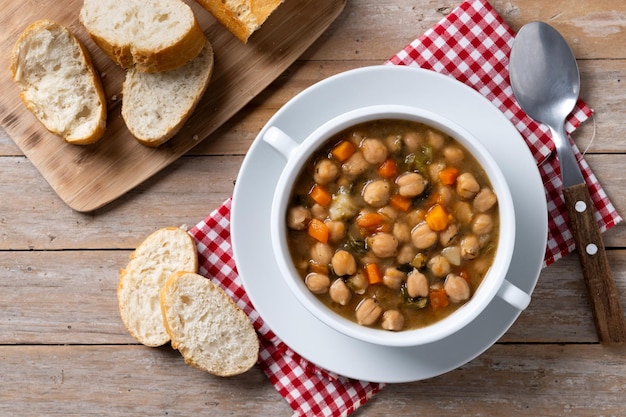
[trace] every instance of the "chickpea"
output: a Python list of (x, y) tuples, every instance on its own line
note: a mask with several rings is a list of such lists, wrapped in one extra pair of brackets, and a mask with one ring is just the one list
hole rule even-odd
[(478, 235), (482, 235), (490, 233), (493, 229), (493, 221), (490, 215), (483, 213), (476, 215), (472, 222), (472, 231)]
[(461, 223), (465, 224), (469, 224), (474, 214), (471, 206), (468, 202), (464, 201), (459, 201), (454, 204), (454, 211), (456, 219)]
[(398, 217), (398, 211), (390, 205), (386, 205), (378, 210), (377, 212), (382, 215), (386, 217), (390, 220), (395, 221)]
[(440, 185), (436, 188), (435, 193), (438, 197), (438, 201), (441, 205), (445, 206), (448, 206), (452, 201), (454, 197), (453, 193), (453, 189), (449, 186), (444, 185)]
[(472, 199), (480, 190), (480, 186), (475, 177), (470, 172), (466, 172), (459, 175), (456, 182), (456, 188), (457, 194), (463, 198), (468, 199)]
[(361, 149), (363, 153), (365, 160), (371, 164), (379, 165), (387, 159), (388, 153), (387, 147), (385, 145), (381, 140), (370, 138), (363, 140), (361, 144)]
[(341, 221), (335, 220), (327, 220), (325, 223), (329, 231), (329, 242), (337, 242), (345, 237), (346, 233), (345, 223)]
[(347, 279), (347, 283), (348, 287), (355, 293), (359, 295), (364, 294), (367, 290), (369, 283), (366, 276), (362, 272), (358, 272)]
[(342, 168), (343, 172), (352, 177), (355, 177), (363, 173), (368, 169), (369, 165), (363, 156), (362, 152), (355, 152), (348, 160), (343, 163)]
[(402, 137), (398, 135), (390, 135), (385, 138), (385, 143), (391, 154), (392, 153), (396, 153), (401, 151), (402, 145)]
[(348, 251), (344, 250), (338, 250), (332, 257), (331, 263), (334, 271), (336, 275), (341, 276), (350, 275), (355, 274), (357, 267), (355, 258)]
[(428, 165), (428, 173), (432, 182), (434, 183), (438, 181), (440, 172), (446, 167), (445, 163), (442, 161), (437, 161)]
[(401, 246), (396, 257), (397, 263), (401, 265), (410, 263), (416, 255), (416, 251), (411, 244), (406, 244)]
[(322, 265), (326, 265), (330, 264), (333, 254), (333, 249), (329, 244), (320, 242), (315, 242), (311, 248), (310, 255), (312, 261), (318, 264)]
[(454, 241), (458, 234), (458, 227), (455, 223), (451, 223), (446, 229), (440, 232), (439, 239), (440, 244), (445, 247), (451, 245)]
[(438, 239), (438, 234), (431, 229), (426, 222), (422, 222), (413, 228), (411, 232), (411, 237), (413, 244), (418, 250), (423, 249), (428, 249), (436, 243)]
[(444, 284), (444, 288), (450, 301), (454, 303), (459, 303), (468, 300), (470, 296), (470, 288), (468, 282), (463, 278), (455, 274), (449, 274), (446, 278)]
[(481, 212), (485, 212), (492, 208), (495, 204), (497, 202), (497, 198), (495, 194), (491, 189), (487, 188), (482, 188), (475, 197), (473, 201), (473, 207), (476, 211)]
[(402, 140), (408, 152), (416, 152), (423, 143), (423, 137), (416, 132), (408, 132), (402, 136)]
[(413, 298), (420, 297), (427, 297), (429, 293), (429, 285), (427, 277), (416, 269), (414, 269), (407, 277), (406, 285), (407, 285), (406, 289), (409, 296)]
[(445, 142), (445, 136), (440, 132), (432, 130), (429, 129), (426, 134), (428, 144), (431, 146), (435, 149), (441, 149), (443, 146)]
[(448, 145), (443, 150), (444, 159), (447, 163), (453, 165), (457, 164), (464, 159), (465, 155), (462, 149), (457, 146)]
[(304, 230), (308, 225), (312, 217), (310, 210), (302, 206), (294, 206), (289, 209), (287, 217), (287, 223), (289, 228), (295, 230)]
[(382, 309), (376, 300), (372, 298), (367, 298), (362, 300), (356, 308), (356, 317), (358, 324), (364, 325), (368, 326), (373, 324), (379, 319), (382, 314)]
[(325, 207), (321, 205), (316, 203), (311, 208), (311, 213), (313, 217), (319, 220), (324, 220), (328, 215), (328, 211)]
[(394, 267), (388, 267), (385, 271), (383, 278), (383, 283), (388, 287), (395, 290), (399, 290), (404, 282), (406, 278), (406, 274)]
[(400, 331), (404, 327), (404, 323), (405, 319), (401, 312), (397, 310), (388, 310), (383, 313), (381, 325), (383, 329), (393, 331)]
[(389, 183), (385, 180), (375, 180), (367, 183), (363, 190), (363, 197), (366, 203), (374, 207), (381, 207), (386, 205), (389, 201), (391, 188)]
[(430, 259), (427, 263), (428, 268), (435, 277), (443, 277), (450, 273), (451, 269), (451, 265), (447, 258), (441, 255), (436, 255)]
[(359, 130), (355, 130), (350, 134), (348, 138), (351, 142), (357, 146), (359, 146), (366, 136), (365, 132)]
[(328, 291), (330, 284), (330, 279), (327, 275), (319, 273), (309, 273), (305, 278), (305, 283), (308, 288), (312, 293), (317, 294), (324, 294)]
[(398, 241), (396, 237), (389, 233), (385, 233), (381, 232), (374, 235), (368, 238), (367, 241), (368, 246), (372, 251), (374, 255), (380, 258), (386, 258), (395, 256), (397, 249), (398, 245)]
[(338, 166), (335, 163), (328, 159), (322, 159), (316, 163), (313, 178), (316, 183), (322, 185), (326, 184), (334, 180), (338, 177), (340, 171)]
[(427, 212), (425, 209), (413, 209), (415, 210), (411, 210), (406, 214), (405, 218), (405, 222), (412, 228), (419, 224), (425, 220), (425, 216)]
[(407, 223), (399, 222), (394, 223), (392, 232), (393, 234), (399, 242), (404, 243), (410, 241), (411, 237), (411, 231), (409, 226)]
[(346, 283), (341, 279), (336, 279), (330, 287), (329, 290), (329, 294), (332, 300), (337, 303), (343, 306), (347, 305), (350, 301), (352, 297), (352, 293), (350, 289)]
[(472, 234), (469, 234), (462, 239), (460, 243), (461, 251), (461, 255), (463, 259), (468, 260), (475, 259), (480, 253), (480, 248), (479, 241), (476, 235)]
[(409, 172), (400, 175), (396, 180), (396, 184), (398, 185), (398, 192), (401, 196), (410, 198), (415, 197), (421, 194), (424, 190), (426, 186), (427, 182), (420, 174), (413, 172)]

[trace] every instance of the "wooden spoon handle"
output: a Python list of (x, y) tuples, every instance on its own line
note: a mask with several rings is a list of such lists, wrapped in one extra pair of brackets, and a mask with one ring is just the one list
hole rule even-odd
[(620, 304), (619, 297), (608, 262), (600, 231), (594, 218), (593, 204), (587, 187), (584, 183), (564, 188), (564, 196), (570, 219), (570, 223), (588, 292), (589, 300), (593, 311), (595, 324), (600, 341), (605, 344), (621, 344), (626, 343), (626, 320)]

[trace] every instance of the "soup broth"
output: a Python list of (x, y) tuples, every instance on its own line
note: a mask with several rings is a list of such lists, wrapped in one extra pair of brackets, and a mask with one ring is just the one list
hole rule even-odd
[(359, 124), (333, 136), (311, 156), (299, 174), (291, 193), (287, 213), (287, 239), (292, 261), (307, 286), (326, 306), (342, 316), (363, 325), (395, 331), (424, 327), (448, 316), (471, 298), (493, 262), (499, 233), (497, 198), (482, 167), (466, 148), (453, 138), (425, 124), (409, 121), (388, 119)]

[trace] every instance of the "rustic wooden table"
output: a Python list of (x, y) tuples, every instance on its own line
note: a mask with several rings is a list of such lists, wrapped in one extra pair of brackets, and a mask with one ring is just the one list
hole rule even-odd
[[(5, 132), (0, 130), (0, 410), (2, 416), (68, 415), (289, 416), (292, 412), (258, 367), (239, 377), (219, 379), (187, 366), (170, 347), (154, 349), (140, 346), (126, 333), (118, 314), (116, 295), (118, 270), (126, 264), (130, 252), (152, 231), (162, 226), (195, 224), (230, 196), (242, 160), (259, 129), (286, 101), (311, 84), (345, 70), (381, 63), (452, 10), (460, 2), (435, 0), (349, 0), (341, 15), (315, 44), (275, 82), (207, 140), (142, 185), (112, 203), (89, 214), (77, 213), (65, 205)], [(390, 385), (354, 414), (364, 416), (507, 416), (625, 416), (626, 349), (599, 345), (577, 257), (571, 254), (542, 272), (530, 306), (499, 342), (482, 355), (461, 368), (427, 381)], [(493, 6), (514, 29), (534, 19), (549, 22), (565, 35), (580, 63), (583, 97), (595, 110), (596, 132), (591, 121), (576, 132), (574, 140), (584, 150), (591, 141), (586, 158), (619, 211), (626, 213), (626, 122), (626, 4), (621, 0), (492, 1)], [(626, 306), (626, 229), (621, 224), (603, 235), (622, 302)]]

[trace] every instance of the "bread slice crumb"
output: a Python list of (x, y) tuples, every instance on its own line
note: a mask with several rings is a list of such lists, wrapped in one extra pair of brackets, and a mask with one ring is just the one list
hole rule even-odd
[(21, 88), (21, 98), (25, 105), (49, 131), (61, 137), (68, 143), (83, 145), (94, 143), (102, 137), (105, 131), (107, 114), (106, 102), (100, 78), (94, 68), (89, 53), (69, 29), (53, 21), (44, 19), (32, 23), (20, 35), (13, 48), (10, 67), (13, 79)]
[(254, 328), (246, 315), (221, 288), (197, 273), (180, 271), (170, 277), (161, 291), (160, 298), (163, 317), (173, 347), (180, 352), (186, 363), (215, 375), (224, 377), (238, 375), (250, 369), (258, 361), (259, 342)]

